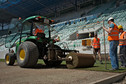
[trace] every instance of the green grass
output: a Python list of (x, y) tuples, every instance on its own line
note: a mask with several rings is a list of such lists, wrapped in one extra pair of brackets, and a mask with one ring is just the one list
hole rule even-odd
[(38, 60), (38, 62), (36, 63), (40, 64), (44, 64), (44, 61), (42, 60)]
[[(77, 68), (75, 69), (84, 70), (94, 71), (98, 71), (111, 72), (116, 72), (121, 73), (122, 72), (126, 72), (126, 68), (121, 68), (121, 66), (119, 70), (112, 71), (108, 69), (111, 69), (111, 62), (109, 61), (108, 60), (105, 66), (105, 62), (104, 60), (103, 62), (104, 64), (100, 64), (99, 60), (98, 62), (97, 60), (94, 66), (95, 67), (83, 68)], [(43, 60), (39, 60), (38, 63), (43, 64), (44, 64)], [(66, 65), (66, 62), (64, 61), (61, 63), (64, 65)], [(119, 64), (120, 64), (120, 63), (119, 62)], [(106, 66), (108, 67), (105, 67)]]
[(0, 62), (5, 62), (5, 59), (0, 59)]
[[(110, 72), (118, 72), (119, 73), (126, 72), (126, 68), (124, 68), (120, 67), (119, 70), (112, 71), (108, 69), (111, 69), (111, 62), (109, 61), (108, 60), (106, 66), (107, 64), (107, 69), (106, 69), (105, 65), (105, 61), (103, 61), (104, 64), (100, 64), (99, 61), (96, 61), (96, 62), (93, 67), (85, 68), (77, 68), (75, 69), (84, 70), (93, 71), (97, 71)], [(44, 61), (42, 60), (38, 60), (38, 64), (44, 64)], [(62, 65), (66, 65), (66, 62), (64, 61), (63, 60)], [(0, 59), (0, 62), (4, 62), (5, 60), (4, 59)], [(120, 63), (119, 62), (119, 64), (120, 64)]]
[[(99, 61), (96, 61), (96, 62), (93, 67), (85, 68), (78, 68), (76, 69), (84, 70), (97, 71), (111, 72), (121, 72), (119, 73), (124, 72), (126, 72), (126, 68), (119, 67), (119, 70), (114, 70), (114, 71), (109, 69), (113, 68), (111, 66), (111, 62), (109, 61), (107, 61), (106, 65), (104, 61), (102, 62), (105, 64), (100, 64)], [(120, 63), (119, 62), (119, 64), (120, 64)]]

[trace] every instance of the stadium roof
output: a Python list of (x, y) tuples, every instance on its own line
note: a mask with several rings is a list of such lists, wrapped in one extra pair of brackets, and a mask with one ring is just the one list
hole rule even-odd
[[(2, 9), (4, 11), (8, 11), (9, 15), (12, 16), (10, 15), (17, 17), (21, 17), (23, 18), (34, 15), (39, 15), (46, 16), (53, 13), (57, 13), (62, 10), (68, 9), (68, 8), (76, 6), (76, 5), (84, 3), (88, 1), (92, 1), (90, 0), (0, 0), (0, 9)], [(0, 15), (0, 19), (2, 17), (4, 17)], [(0, 12), (3, 13), (5, 12)]]

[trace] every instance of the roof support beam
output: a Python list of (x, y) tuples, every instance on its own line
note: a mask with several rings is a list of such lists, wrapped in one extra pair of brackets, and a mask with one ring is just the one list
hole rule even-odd
[(53, 9), (49, 8), (45, 5), (39, 1), (37, 0), (33, 0), (35, 1), (39, 4), (45, 7), (51, 11), (55, 12)]

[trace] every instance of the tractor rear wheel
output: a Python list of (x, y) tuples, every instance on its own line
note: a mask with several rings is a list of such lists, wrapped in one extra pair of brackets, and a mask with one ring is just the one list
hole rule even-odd
[[(58, 66), (63, 62), (58, 60), (59, 61), (48, 61), (48, 59), (46, 59), (45, 61), (44, 59), (44, 64), (45, 62), (46, 66), (50, 67), (54, 67)], [(57, 48), (59, 50), (62, 48), (58, 47), (60, 46), (54, 45), (54, 48)]]
[(37, 45), (32, 42), (28, 41), (21, 43), (18, 49), (17, 54), (17, 61), (19, 66), (24, 68), (29, 67), (33, 67), (37, 64), (39, 53), (37, 46)]
[(14, 53), (7, 53), (5, 56), (5, 64), (8, 65), (13, 65), (15, 63), (15, 59), (16, 57)]

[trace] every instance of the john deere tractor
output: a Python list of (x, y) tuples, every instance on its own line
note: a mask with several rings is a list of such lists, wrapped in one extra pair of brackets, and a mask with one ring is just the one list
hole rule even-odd
[[(32, 16), (25, 19), (21, 21), (21, 20), (18, 21), (15, 27), (18, 30), (14, 30), (10, 29), (9, 34), (6, 39), (6, 47), (9, 48), (9, 54), (8, 52), (5, 56), (5, 63), (8, 65), (13, 65), (16, 59), (19, 66), (24, 68), (29, 67), (34, 67), (37, 63), (38, 59), (42, 59), (45, 63), (48, 66), (53, 67), (58, 66), (60, 65), (62, 61), (66, 61), (68, 69), (69, 68), (82, 67), (93, 66), (94, 62), (95, 62), (92, 56), (90, 55), (77, 53), (79, 52), (76, 50), (68, 50), (62, 49), (57, 45), (55, 45), (55, 42), (57, 42), (53, 39), (51, 39), (51, 31), (50, 24), (52, 24), (53, 20), (49, 19), (45, 18), (47, 17), (40, 16), (36, 15), (38, 16)], [(34, 33), (35, 29), (36, 27), (43, 30), (45, 32), (38, 32), (35, 36)], [(14, 52), (13, 48), (14, 46), (16, 47)], [(17, 31), (16, 33), (12, 33), (13, 31)], [(89, 60), (90, 58), (90, 62)]]

